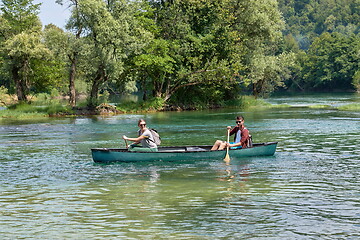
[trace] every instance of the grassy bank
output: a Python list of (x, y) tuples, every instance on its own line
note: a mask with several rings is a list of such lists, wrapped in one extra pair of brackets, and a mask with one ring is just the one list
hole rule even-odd
[[(277, 108), (290, 108), (294, 106), (284, 104), (282, 105), (277, 105), (271, 104), (262, 99), (256, 99), (251, 96), (242, 96), (237, 99), (223, 102), (216, 105), (200, 104), (190, 106), (178, 105), (166, 105), (161, 98), (157, 98), (144, 102), (135, 102), (129, 101), (120, 103), (115, 105), (101, 104), (94, 110), (88, 110), (86, 107), (86, 103), (82, 103), (79, 107), (72, 108), (65, 103), (48, 97), (49, 96), (41, 96), (34, 99), (32, 103), (23, 103), (13, 104), (9, 106), (4, 110), (0, 110), (0, 119), (29, 119), (46, 118), (52, 116), (68, 116), (91, 115), (112, 115), (125, 113), (126, 114), (146, 112), (169, 111), (199, 110), (203, 109), (220, 108), (234, 108), (244, 110), (254, 110), (258, 111)], [(323, 109), (328, 109), (346, 111), (360, 111), (360, 102), (336, 107), (328, 105), (318, 105), (302, 106), (302, 108)]]
[(34, 103), (28, 104), (30, 103), (18, 103), (20, 104), (15, 104), (10, 106), (6, 109), (0, 111), (0, 118), (5, 118), (24, 119), (45, 118), (55, 114), (68, 114), (72, 112), (71, 108), (67, 106), (65, 106), (59, 103), (51, 103), (47, 105), (41, 104), (41, 105)]
[(242, 96), (237, 99), (226, 101), (221, 102), (216, 104), (200, 103), (188, 105), (178, 104), (165, 104), (163, 100), (159, 98), (152, 99), (146, 102), (127, 102), (121, 103), (116, 105), (117, 109), (125, 113), (147, 112), (158, 111), (174, 111), (197, 110), (211, 109), (222, 108), (235, 108), (247, 110), (255, 109), (259, 109), (278, 108), (291, 107), (288, 105), (274, 105), (269, 103), (262, 99), (256, 99), (252, 96)]

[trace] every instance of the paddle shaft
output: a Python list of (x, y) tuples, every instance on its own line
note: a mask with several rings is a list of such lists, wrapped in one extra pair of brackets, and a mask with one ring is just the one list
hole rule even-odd
[[(227, 146), (226, 153), (224, 160), (225, 161), (229, 162), (230, 161), (229, 150), (229, 146)], [(229, 144), (230, 129), (228, 129), (227, 138), (227, 144)]]

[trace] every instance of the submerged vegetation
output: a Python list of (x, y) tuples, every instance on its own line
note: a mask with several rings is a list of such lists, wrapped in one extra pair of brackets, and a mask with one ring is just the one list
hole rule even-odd
[(337, 108), (337, 109), (345, 111), (360, 111), (360, 103), (354, 103), (352, 104), (344, 105)]

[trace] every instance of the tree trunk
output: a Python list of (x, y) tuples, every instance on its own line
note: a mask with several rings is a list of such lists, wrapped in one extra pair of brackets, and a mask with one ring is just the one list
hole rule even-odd
[(143, 93), (142, 100), (145, 101), (148, 99), (146, 86), (146, 82), (145, 77), (143, 81), (142, 80), (142, 85)]
[(100, 79), (96, 78), (98, 79), (94, 79), (90, 92), (89, 102), (88, 103), (88, 107), (91, 109), (95, 109), (96, 105), (97, 105), (98, 95), (100, 83)]
[(74, 107), (76, 104), (76, 98), (75, 81), (76, 70), (77, 60), (77, 55), (78, 54), (74, 53), (74, 57), (75, 58), (71, 59), (71, 65), (69, 77), (69, 98), (70, 96), (69, 102), (70, 106)]
[(258, 97), (259, 93), (257, 87), (257, 83), (253, 83), (252, 85), (252, 89), (253, 95), (255, 98), (256, 100)]
[[(76, 48), (73, 52), (73, 56), (71, 58), (69, 55), (69, 58), (71, 62), (71, 66), (69, 76), (69, 98), (70, 96), (69, 102), (70, 106), (74, 107), (76, 104), (76, 97), (75, 80), (77, 67), (78, 57), (79, 54), (78, 53)], [(82, 26), (81, 23), (78, 27), (77, 32), (75, 36), (76, 41), (78, 41), (80, 39), (82, 31)], [(74, 0), (72, 1), (75, 7), (74, 7), (77, 13), (78, 10), (78, 0)], [(79, 15), (77, 14), (75, 18), (76, 18), (76, 22), (81, 22), (79, 19)]]
[(90, 96), (88, 104), (88, 107), (91, 109), (95, 109), (95, 108), (98, 103), (98, 97), (99, 89), (102, 83), (104, 83), (107, 79), (105, 72), (105, 71), (102, 66), (100, 66), (97, 73), (95, 78), (93, 81), (92, 86), (90, 92)]
[(19, 74), (20, 69), (17, 67), (16, 66), (12, 66), (11, 73), (12, 73), (12, 77), (14, 81), (16, 88), (16, 90), (18, 101), (27, 101), (26, 90), (26, 86), (24, 82), (21, 78)]

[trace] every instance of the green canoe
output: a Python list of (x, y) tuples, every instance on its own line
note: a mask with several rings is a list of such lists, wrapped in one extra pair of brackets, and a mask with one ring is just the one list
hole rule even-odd
[[(100, 163), (119, 162), (132, 162), (155, 161), (174, 161), (210, 159), (223, 159), (226, 152), (225, 150), (219, 151), (210, 151), (212, 146), (208, 145), (203, 146), (191, 146), (159, 147), (157, 152), (130, 152), (123, 148), (95, 148), (91, 149), (94, 162)], [(268, 142), (266, 143), (254, 143), (252, 148), (238, 149), (230, 149), (229, 152), (230, 158), (234, 158), (258, 156), (270, 156), (274, 155), (277, 146), (277, 142)]]

